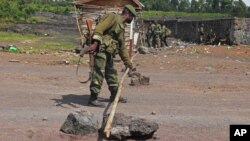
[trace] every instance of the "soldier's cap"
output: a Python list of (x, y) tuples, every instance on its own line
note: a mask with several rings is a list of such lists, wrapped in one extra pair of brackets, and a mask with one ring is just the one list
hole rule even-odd
[(129, 4), (124, 7), (127, 8), (130, 12), (132, 14), (135, 16), (137, 15), (136, 12), (135, 8), (131, 5)]

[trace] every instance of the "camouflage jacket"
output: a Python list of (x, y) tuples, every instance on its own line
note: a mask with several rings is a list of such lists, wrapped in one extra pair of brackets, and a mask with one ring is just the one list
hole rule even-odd
[(168, 28), (167, 27), (163, 27), (162, 30), (162, 36), (170, 36), (171, 34), (171, 30)]
[(97, 25), (93, 33), (93, 40), (97, 40), (99, 41), (101, 45), (100, 46), (101, 49), (107, 47), (105, 50), (110, 53), (113, 54), (118, 53), (123, 61), (125, 65), (132, 65), (132, 64), (129, 58), (128, 51), (125, 45), (125, 25), (123, 22), (121, 15), (119, 15), (114, 13), (110, 13), (105, 15), (104, 15), (100, 18), (100, 22)]
[(156, 35), (160, 35), (162, 32), (161, 25), (160, 24), (156, 24), (155, 28), (154, 29), (154, 34)]

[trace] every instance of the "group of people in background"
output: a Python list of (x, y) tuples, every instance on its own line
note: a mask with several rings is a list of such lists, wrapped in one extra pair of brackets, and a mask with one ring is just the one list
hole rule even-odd
[(204, 29), (204, 24), (202, 23), (200, 23), (198, 28), (199, 38), (199, 43), (202, 44), (213, 44), (215, 43), (216, 35), (212, 28), (208, 29), (210, 30), (206, 32), (206, 35)]
[(166, 40), (171, 34), (171, 30), (168, 28), (163, 24), (162, 25), (158, 23), (155, 21), (151, 22), (150, 21), (146, 35), (146, 40), (149, 48), (157, 48), (168, 47), (167, 40)]
[(230, 41), (230, 30), (231, 29), (227, 28), (224, 30), (224, 34), (223, 35), (225, 36), (216, 36), (216, 34), (215, 30), (213, 30), (212, 26), (208, 26), (207, 24), (206, 29), (203, 23), (200, 23), (198, 27), (199, 43), (200, 44), (210, 45), (227, 44), (231, 44)]

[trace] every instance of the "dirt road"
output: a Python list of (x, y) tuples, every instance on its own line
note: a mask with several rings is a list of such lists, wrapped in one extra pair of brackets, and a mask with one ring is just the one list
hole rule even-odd
[[(156, 135), (156, 140), (191, 141), (198, 141), (202, 140), (211, 141), (225, 141), (229, 140), (229, 124), (250, 124), (250, 101), (250, 48), (245, 46), (236, 46), (232, 48), (225, 46), (216, 47), (208, 46), (196, 46), (194, 51), (194, 47), (172, 49), (161, 51), (156, 54), (138, 55), (135, 60), (138, 71), (151, 77), (151, 85), (135, 87), (129, 85), (131, 79), (127, 78), (124, 87), (123, 94), (128, 97), (129, 103), (119, 105), (118, 112), (124, 113), (129, 115), (151, 119), (160, 124), (160, 128)], [(90, 107), (86, 106), (89, 95), (88, 84), (84, 85), (77, 82), (75, 78), (75, 72), (76, 66), (72, 64), (67, 65), (56, 63), (58, 61), (63, 60), (64, 56), (47, 55), (13, 54), (4, 52), (0, 52), (0, 92), (1, 96), (0, 109), (0, 141), (67, 141), (90, 140), (97, 140), (97, 135), (90, 135), (86, 137), (82, 137), (67, 135), (59, 132), (60, 127), (70, 112), (78, 110), (88, 110), (94, 113), (101, 121), (103, 109)], [(105, 83), (100, 97), (105, 98), (109, 98), (109, 93)], [(118, 70), (121, 68), (121, 63), (116, 63)], [(13, 59), (21, 61), (19, 62), (8, 62)], [(157, 115), (150, 115), (153, 111)]]

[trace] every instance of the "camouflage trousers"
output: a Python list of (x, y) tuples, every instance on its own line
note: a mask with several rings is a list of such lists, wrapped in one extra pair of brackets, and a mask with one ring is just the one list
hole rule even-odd
[(96, 99), (99, 93), (100, 93), (104, 78), (105, 78), (106, 81), (108, 85), (110, 91), (112, 96), (116, 95), (116, 93), (118, 89), (118, 80), (117, 71), (114, 67), (114, 65), (113, 56), (110, 54), (104, 51), (103, 51), (96, 53), (94, 57), (94, 66), (92, 74), (92, 79), (90, 85), (91, 98), (94, 99)]
[(156, 48), (160, 48), (161, 46), (161, 40), (160, 35), (155, 35), (154, 38), (154, 45), (152, 45)]
[(161, 35), (161, 47), (167, 46), (165, 47), (169, 46), (168, 45), (166, 40), (167, 36), (163, 35), (162, 37)]
[(148, 47), (152, 47), (153, 43), (153, 39), (152, 35), (147, 35), (147, 39), (146, 39), (148, 46)]

